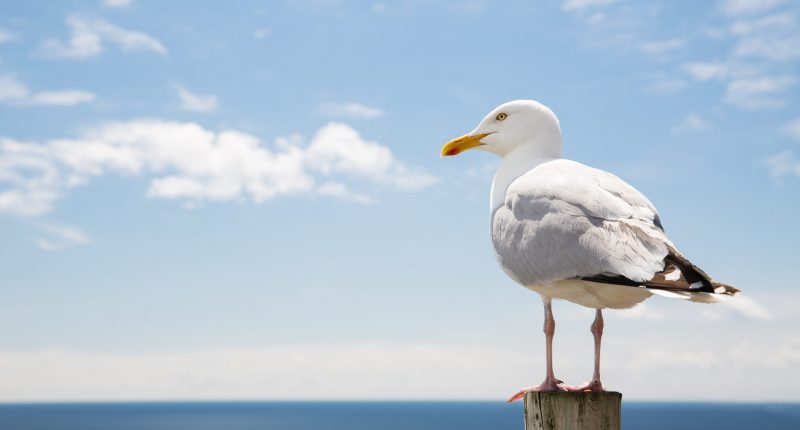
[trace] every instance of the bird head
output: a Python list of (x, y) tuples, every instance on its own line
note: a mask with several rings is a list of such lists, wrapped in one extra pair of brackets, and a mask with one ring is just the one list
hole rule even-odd
[(502, 104), (487, 114), (473, 131), (461, 137), (452, 140), (444, 145), (441, 151), (443, 157), (456, 155), (467, 150), (475, 148), (490, 152), (503, 157), (518, 148), (524, 146), (533, 146), (537, 157), (548, 158), (555, 158), (560, 157), (561, 149), (561, 133), (558, 119), (549, 108), (538, 102), (531, 100), (517, 100)]

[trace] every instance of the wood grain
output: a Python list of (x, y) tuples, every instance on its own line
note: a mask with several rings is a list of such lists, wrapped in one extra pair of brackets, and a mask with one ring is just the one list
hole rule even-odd
[(621, 423), (621, 404), (622, 394), (618, 392), (531, 392), (524, 395), (525, 430), (619, 430)]

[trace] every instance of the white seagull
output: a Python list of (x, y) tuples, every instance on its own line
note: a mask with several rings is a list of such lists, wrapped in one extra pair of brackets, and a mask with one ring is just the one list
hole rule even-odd
[[(540, 385), (522, 389), (509, 398), (510, 403), (530, 391), (604, 391), (600, 376), (600, 348), (603, 329), (602, 309), (623, 309), (635, 306), (654, 294), (711, 303), (740, 292), (736, 288), (715, 281), (681, 254), (665, 234), (656, 208), (642, 193), (613, 174), (561, 158), (562, 138), (558, 119), (547, 106), (532, 100), (518, 100), (503, 104), (489, 113), (472, 132), (445, 144), (441, 151), (442, 156), (452, 156), (473, 148), (491, 152), (502, 158), (491, 188), (491, 235), (498, 262), (504, 271), (517, 282), (541, 295), (544, 305), (544, 330), (546, 337), (546, 377)], [(562, 299), (597, 310), (590, 330), (594, 338), (594, 373), (590, 382), (583, 386), (567, 386), (553, 375), (552, 344), (555, 327), (551, 306), (552, 298)]]

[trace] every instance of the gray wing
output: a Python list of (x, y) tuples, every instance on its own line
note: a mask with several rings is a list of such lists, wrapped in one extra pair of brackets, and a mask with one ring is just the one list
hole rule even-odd
[(637, 190), (616, 176), (569, 160), (556, 160), (539, 165), (513, 182), (507, 190), (505, 204), (495, 211), (492, 218), (492, 237), (499, 262), (506, 272), (523, 285), (542, 285), (565, 279), (580, 278), (597, 282), (644, 286), (652, 288), (713, 292), (714, 287), (710, 278), (682, 256), (664, 233), (657, 211), (651, 202)]

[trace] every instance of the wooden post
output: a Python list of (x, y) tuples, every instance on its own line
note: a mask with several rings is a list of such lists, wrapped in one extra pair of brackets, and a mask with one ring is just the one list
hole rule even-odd
[(529, 392), (524, 395), (524, 408), (525, 430), (619, 430), (621, 423), (621, 404), (622, 394), (618, 392)]

